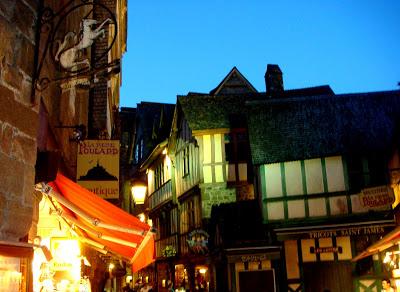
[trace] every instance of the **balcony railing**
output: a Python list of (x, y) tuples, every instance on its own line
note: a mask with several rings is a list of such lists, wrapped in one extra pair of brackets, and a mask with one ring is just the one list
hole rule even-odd
[(149, 207), (151, 211), (153, 209), (165, 202), (171, 199), (172, 199), (172, 185), (171, 180), (168, 180), (168, 181), (155, 191), (149, 196)]
[(175, 256), (178, 252), (178, 237), (179, 236), (175, 235), (170, 236), (170, 237), (162, 239), (156, 241), (156, 254), (157, 258), (164, 257), (170, 257)]

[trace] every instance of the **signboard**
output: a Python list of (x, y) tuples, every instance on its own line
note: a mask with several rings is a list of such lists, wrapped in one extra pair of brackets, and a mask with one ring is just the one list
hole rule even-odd
[(267, 255), (265, 254), (258, 254), (256, 255), (247, 255), (241, 256), (241, 261), (244, 262), (261, 262), (268, 259)]
[(368, 235), (377, 234), (383, 234), (385, 231), (384, 227), (380, 226), (365, 226), (363, 227), (354, 227), (338, 229), (326, 230), (313, 231), (308, 233), (310, 239), (311, 238), (327, 238), (331, 237), (352, 236)]
[(360, 202), (363, 207), (367, 207), (370, 209), (381, 209), (382, 207), (386, 207), (391, 205), (395, 200), (393, 189), (386, 185), (382, 186), (370, 188), (367, 188), (362, 190), (360, 196)]
[(320, 254), (325, 253), (341, 253), (343, 252), (343, 248), (339, 246), (340, 247), (335, 247), (331, 246), (329, 247), (310, 247), (310, 253)]
[(208, 251), (208, 240), (209, 236), (207, 232), (203, 230), (199, 229), (191, 232), (188, 235), (187, 244), (188, 242), (189, 247), (194, 253), (201, 254), (206, 254)]
[(78, 145), (77, 166), (77, 183), (104, 199), (114, 199), (119, 198), (119, 147), (120, 143), (119, 140), (86, 140)]

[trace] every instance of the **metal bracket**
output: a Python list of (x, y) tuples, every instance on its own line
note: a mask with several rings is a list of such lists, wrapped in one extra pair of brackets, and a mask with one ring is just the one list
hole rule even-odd
[(35, 190), (40, 192), (46, 195), (50, 195), (48, 194), (52, 191), (52, 187), (49, 185), (43, 182), (36, 184), (34, 188)]
[[(94, 0), (70, 0), (57, 11), (53, 11), (51, 7), (42, 7), (39, 12), (37, 39), (36, 64), (33, 78), (32, 103), (34, 103), (36, 91), (42, 91), (48, 87), (50, 83), (64, 83), (60, 86), (63, 88), (73, 87), (78, 85), (87, 86), (98, 81), (99, 77), (118, 73), (120, 69), (120, 59), (108, 61), (109, 53), (116, 40), (118, 31), (117, 24), (117, 20), (113, 12), (106, 6)], [(88, 52), (97, 39), (106, 36), (106, 24), (108, 27), (108, 32), (110, 36), (107, 47), (98, 54), (91, 54)], [(70, 23), (76, 22), (76, 27), (72, 28), (73, 30), (66, 32), (63, 30), (67, 27), (71, 28)], [(45, 62), (48, 67), (46, 73), (51, 72), (53, 76), (48, 76), (51, 74), (43, 74), (43, 69)], [(92, 19), (95, 12), (99, 15), (101, 15), (101, 19)], [(81, 19), (80, 23), (70, 19)]]

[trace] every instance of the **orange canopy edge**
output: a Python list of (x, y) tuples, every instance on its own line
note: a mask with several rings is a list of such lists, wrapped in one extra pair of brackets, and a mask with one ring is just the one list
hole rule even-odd
[(387, 249), (395, 245), (400, 243), (400, 225), (379, 240), (367, 248), (362, 252), (352, 259), (353, 263), (363, 258), (370, 256), (379, 252)]
[[(118, 207), (103, 199), (62, 175), (58, 173), (56, 179), (49, 184), (56, 193), (62, 196), (67, 202), (62, 203), (57, 200), (60, 205), (66, 210), (64, 219), (68, 222), (68, 218), (72, 215), (79, 224), (79, 226), (88, 227), (92, 230), (105, 237), (104, 238), (85, 231), (81, 232), (85, 237), (106, 247), (106, 249), (131, 262), (134, 273), (152, 263), (155, 259), (155, 252), (154, 235), (149, 225), (141, 221), (136, 217), (130, 214)], [(121, 230), (110, 229), (106, 227), (100, 227), (87, 221), (86, 219), (72, 210), (70, 206), (75, 206), (81, 210), (84, 214), (96, 219), (100, 222), (114, 226), (121, 227)], [(124, 231), (124, 229), (138, 230), (140, 234), (134, 234)], [(118, 242), (106, 240), (105, 238), (116, 238)], [(132, 246), (128, 246), (119, 242), (132, 243)], [(60, 216), (63, 216), (63, 211)]]

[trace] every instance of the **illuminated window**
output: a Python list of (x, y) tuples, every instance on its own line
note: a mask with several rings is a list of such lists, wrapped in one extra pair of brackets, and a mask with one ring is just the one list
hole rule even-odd
[(189, 147), (185, 147), (187, 148), (183, 149), (182, 161), (183, 172), (183, 176), (185, 176), (189, 174), (189, 165), (190, 167), (189, 158)]
[(157, 189), (159, 188), (164, 184), (165, 180), (164, 171), (164, 167), (163, 163), (161, 163), (156, 167), (155, 172), (154, 178), (155, 180), (155, 189)]

